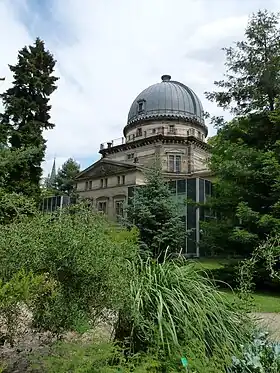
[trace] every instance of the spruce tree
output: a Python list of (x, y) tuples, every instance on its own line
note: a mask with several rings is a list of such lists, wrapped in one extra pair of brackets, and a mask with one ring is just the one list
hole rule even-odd
[(158, 260), (162, 260), (167, 248), (170, 252), (178, 252), (182, 249), (186, 235), (185, 229), (179, 211), (179, 207), (174, 200), (169, 187), (163, 175), (159, 160), (156, 160), (155, 164), (151, 169), (146, 172), (146, 183), (142, 186), (136, 187), (134, 194), (127, 207), (127, 215), (128, 225), (134, 225), (139, 229), (140, 235), (140, 246), (142, 250)]
[(226, 60), (225, 65), (226, 70), (223, 80), (214, 82), (219, 91), (205, 93), (208, 99), (215, 102), (221, 107), (229, 110), (236, 115), (242, 115), (250, 113), (262, 113), (266, 111), (273, 111), (275, 108), (275, 103), (280, 93), (280, 41), (279, 14), (272, 13), (265, 10), (252, 14), (245, 30), (245, 37), (243, 41), (236, 42), (234, 47), (224, 48)]
[(75, 180), (76, 177), (80, 171), (80, 166), (74, 159), (70, 158), (62, 165), (62, 167), (58, 171), (54, 181), (55, 186), (58, 191), (63, 194), (71, 195), (74, 194), (76, 181)]
[(8, 65), (14, 78), (12, 87), (0, 96), (2, 100), (4, 108), (4, 113), (0, 115), (0, 142), (6, 146), (12, 151), (25, 150), (31, 148), (36, 149), (36, 152), (31, 152), (32, 156), (27, 159), (26, 162), (16, 165), (7, 176), (6, 184), (11, 192), (21, 193), (28, 196), (37, 197), (41, 191), (39, 185), (42, 173), (42, 169), (41, 165), (44, 158), (46, 147), (46, 141), (43, 136), (43, 131), (54, 128), (54, 124), (50, 122), (50, 111), (51, 107), (49, 104), (50, 95), (57, 89), (55, 82), (59, 79), (53, 75), (56, 61), (51, 53), (46, 49), (43, 41), (37, 38), (34, 45), (26, 47), (19, 51), (17, 65)]

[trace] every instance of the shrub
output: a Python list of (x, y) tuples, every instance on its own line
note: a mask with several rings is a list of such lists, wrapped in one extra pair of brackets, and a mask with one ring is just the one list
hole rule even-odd
[(108, 309), (115, 311), (122, 307), (127, 297), (130, 274), (129, 269), (135, 255), (137, 248), (136, 244), (137, 238), (135, 231), (128, 232), (114, 227), (101, 215), (82, 205), (78, 205), (52, 215), (45, 215), (38, 213), (32, 218), (25, 218), (5, 226), (0, 226), (0, 276), (8, 282), (12, 276), (19, 268), (39, 274), (48, 273), (57, 283), (56, 296), (45, 295), (37, 302), (36, 311), (34, 315), (37, 326), (57, 332), (64, 329), (76, 329), (85, 330), (89, 322), (101, 316), (104, 311)]
[(13, 193), (9, 193), (5, 192), (1, 187), (0, 190), (0, 224), (8, 224), (15, 220), (25, 216), (33, 216), (36, 212), (36, 206), (35, 202), (31, 199), (19, 194)]
[(269, 285), (271, 290), (279, 290), (280, 272), (280, 267), (279, 263), (280, 255), (280, 235), (271, 235), (255, 249), (250, 257), (242, 262), (240, 266), (239, 273), (239, 283), (240, 288), (243, 293), (251, 292), (252, 290), (260, 287), (261, 280), (263, 282), (263, 286), (267, 286)]
[(182, 260), (174, 261), (166, 260), (161, 264), (151, 260), (145, 262), (139, 259), (140, 264), (134, 266), (134, 274), (131, 280), (130, 289), (130, 299), (121, 313), (116, 331), (116, 338), (123, 341), (132, 352), (147, 351), (152, 350), (158, 355), (162, 354), (162, 361), (172, 360), (180, 361), (182, 355), (190, 358), (192, 368), (200, 367), (200, 371), (206, 371), (213, 363), (213, 372), (220, 372), (214, 367), (219, 364), (221, 368), (228, 362), (234, 352), (238, 353), (242, 344), (250, 339), (251, 325), (247, 316), (234, 307), (236, 306), (228, 303), (213, 286), (210, 280), (201, 275), (195, 268), (193, 263)]
[(71, 343), (56, 343), (52, 348), (48, 356), (33, 355), (30, 359), (31, 365), (37, 371), (48, 373), (66, 373), (70, 372), (75, 373), (114, 373), (118, 372), (123, 373), (173, 373), (182, 371), (180, 361), (170, 361), (165, 365), (156, 355), (142, 354), (138, 354), (125, 358), (122, 350), (114, 344), (110, 343), (99, 343), (91, 341), (82, 344), (79, 340)]
[(6, 329), (5, 334), (0, 337), (8, 341), (12, 346), (16, 336), (20, 332), (21, 326), (21, 320), (23, 325), (26, 324), (26, 320), (22, 320), (20, 316), (23, 314), (24, 307), (27, 306), (32, 310), (41, 297), (46, 293), (53, 293), (55, 289), (55, 284), (44, 275), (36, 276), (31, 273), (25, 273), (25, 271), (20, 271), (12, 276), (12, 278), (7, 283), (0, 279), (0, 300), (1, 330)]

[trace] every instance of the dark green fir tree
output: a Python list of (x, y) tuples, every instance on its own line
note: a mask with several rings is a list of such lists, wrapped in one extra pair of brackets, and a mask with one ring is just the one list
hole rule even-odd
[(17, 64), (9, 66), (14, 78), (12, 87), (1, 95), (4, 111), (0, 116), (0, 140), (11, 152), (21, 150), (34, 149), (26, 161), (15, 165), (6, 176), (6, 182), (9, 192), (21, 193), (27, 196), (38, 197), (40, 193), (40, 182), (42, 174), (42, 169), (41, 165), (45, 155), (46, 141), (43, 136), (43, 131), (54, 128), (54, 124), (50, 122), (50, 111), (51, 107), (49, 103), (51, 94), (56, 90), (56, 81), (59, 79), (53, 75), (56, 61), (51, 53), (46, 49), (43, 41), (37, 38), (33, 46), (25, 47), (19, 51)]
[(185, 228), (183, 224), (182, 219), (179, 213), (179, 207), (173, 198), (168, 184), (164, 178), (159, 160), (157, 159), (153, 167), (146, 172), (146, 184), (135, 189), (135, 193), (127, 207), (127, 218), (130, 225), (133, 224), (139, 229), (140, 235), (140, 245), (142, 250), (156, 259), (162, 260), (167, 250), (170, 254), (175, 252), (179, 252), (183, 246), (186, 235)]
[(57, 174), (54, 179), (56, 188), (61, 194), (66, 194), (70, 196), (75, 192), (75, 188), (76, 182), (75, 177), (79, 174), (80, 170), (80, 166), (74, 159), (70, 158), (62, 165), (62, 167), (58, 170)]

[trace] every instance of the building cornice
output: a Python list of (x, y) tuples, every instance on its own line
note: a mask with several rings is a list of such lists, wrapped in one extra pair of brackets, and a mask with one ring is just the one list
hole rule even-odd
[(205, 136), (209, 135), (208, 134), (208, 128), (205, 124), (204, 122), (199, 121), (196, 117), (190, 116), (171, 114), (151, 114), (147, 115), (145, 114), (141, 117), (137, 117), (133, 120), (129, 121), (125, 127), (124, 126), (123, 133), (126, 138), (126, 136), (128, 131), (137, 127), (142, 124), (144, 124), (150, 121), (159, 120), (168, 120), (172, 121), (177, 120), (181, 122), (186, 123), (192, 124), (197, 126), (205, 131)]
[(104, 157), (107, 155), (122, 152), (129, 150), (134, 150), (140, 147), (158, 143), (169, 144), (174, 144), (195, 145), (201, 148), (206, 151), (210, 151), (210, 145), (200, 140), (194, 136), (183, 137), (179, 136), (169, 136), (171, 135), (166, 136), (162, 134), (156, 134), (156, 135), (144, 138), (139, 139), (134, 141), (103, 149), (98, 152)]

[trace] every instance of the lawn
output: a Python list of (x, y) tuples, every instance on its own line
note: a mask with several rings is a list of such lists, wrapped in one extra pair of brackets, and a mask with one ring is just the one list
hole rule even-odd
[[(252, 299), (250, 303), (250, 307), (252, 312), (280, 313), (280, 295), (268, 293), (252, 293)], [(213, 270), (221, 268), (225, 265), (229, 263), (229, 260), (225, 259), (207, 258), (202, 258), (194, 262), (198, 269), (206, 270)], [(220, 292), (229, 300), (232, 301), (239, 300), (238, 295), (230, 290), (224, 290)]]
[[(267, 294), (254, 293), (252, 296), (251, 307), (250, 307), (252, 312), (259, 312), (276, 313), (280, 313), (280, 296), (269, 293)], [(230, 301), (234, 301), (239, 299), (237, 294), (231, 291), (224, 291), (220, 292)]]

